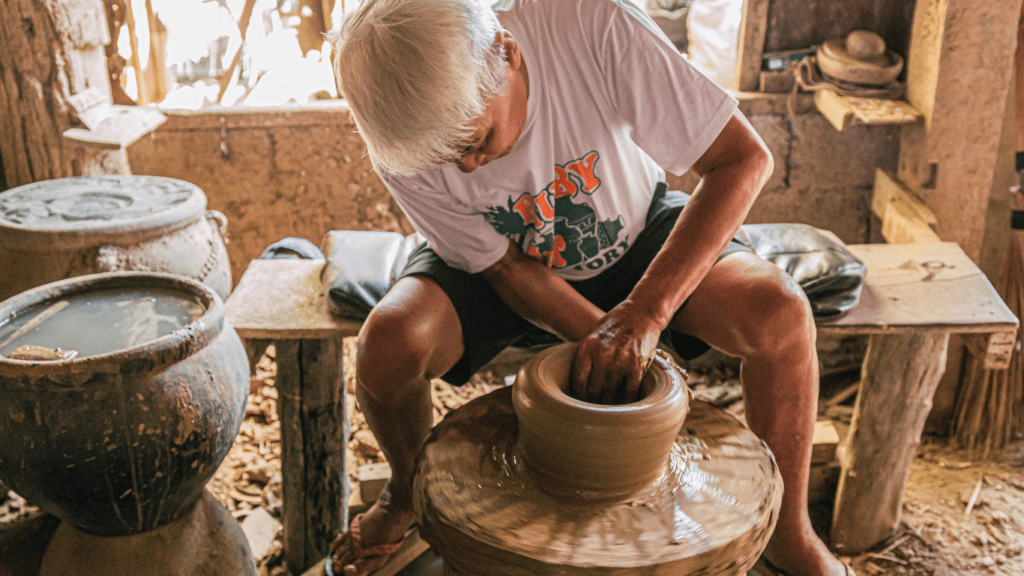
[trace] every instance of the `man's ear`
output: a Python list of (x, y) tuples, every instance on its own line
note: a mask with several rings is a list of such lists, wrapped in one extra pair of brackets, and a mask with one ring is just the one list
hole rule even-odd
[(506, 30), (497, 33), (496, 40), (501, 43), (504, 50), (506, 60), (514, 71), (518, 68), (521, 62), (521, 53), (518, 44), (510, 32)]

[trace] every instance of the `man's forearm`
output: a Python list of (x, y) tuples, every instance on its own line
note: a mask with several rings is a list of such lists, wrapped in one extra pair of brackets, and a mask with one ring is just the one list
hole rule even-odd
[(663, 247), (629, 297), (640, 309), (645, 310), (663, 326), (667, 326), (677, 310), (703, 279), (745, 218), (753, 202), (773, 169), (770, 154), (757, 139), (741, 147), (732, 142), (725, 156), (705, 159), (694, 168), (704, 174), (701, 183), (685, 207)]
[(525, 255), (517, 245), (510, 241), (509, 250), (501, 260), (481, 273), (508, 306), (532, 323), (559, 336), (568, 341), (579, 341), (590, 333), (604, 315), (603, 311), (587, 300), (566, 282), (542, 263)]

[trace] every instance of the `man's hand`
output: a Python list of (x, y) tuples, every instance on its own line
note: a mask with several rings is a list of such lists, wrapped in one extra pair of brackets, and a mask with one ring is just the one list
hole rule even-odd
[(570, 385), (571, 395), (580, 400), (604, 404), (624, 404), (638, 401), (641, 380), (654, 355), (656, 346), (663, 326), (648, 313), (642, 310), (629, 299), (614, 308), (602, 318), (597, 328), (581, 342), (572, 368)]

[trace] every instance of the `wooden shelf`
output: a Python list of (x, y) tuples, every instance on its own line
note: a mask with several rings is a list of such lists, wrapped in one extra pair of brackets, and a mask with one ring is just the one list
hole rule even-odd
[(905, 101), (849, 96), (842, 96), (831, 90), (815, 91), (814, 101), (817, 108), (837, 130), (841, 131), (852, 125), (895, 125), (913, 123), (922, 118), (922, 113)]

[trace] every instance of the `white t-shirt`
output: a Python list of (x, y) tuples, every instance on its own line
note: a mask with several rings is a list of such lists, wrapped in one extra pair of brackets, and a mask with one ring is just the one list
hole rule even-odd
[(530, 77), (525, 127), (512, 152), (465, 174), (454, 164), (408, 176), (379, 173), (400, 206), (437, 254), (449, 265), (476, 274), (498, 261), (507, 252), (509, 237), (569, 281), (596, 276), (625, 253), (643, 228), (656, 184), (664, 178), (664, 169), (677, 174), (687, 171), (717, 137), (735, 110), (737, 101), (690, 65), (642, 11), (627, 0), (504, 0), (495, 6), (501, 22), (519, 44)]

